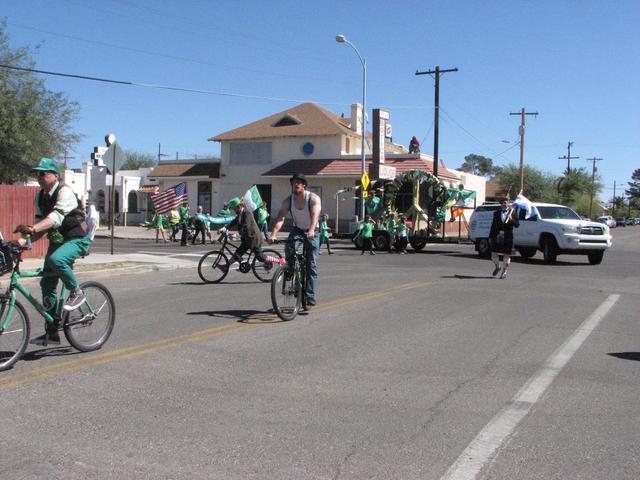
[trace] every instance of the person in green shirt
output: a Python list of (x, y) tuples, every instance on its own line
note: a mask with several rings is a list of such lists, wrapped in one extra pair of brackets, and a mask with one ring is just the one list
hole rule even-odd
[(189, 203), (185, 202), (183, 205), (178, 208), (178, 212), (180, 216), (181, 236), (181, 246), (187, 246), (188, 230), (187, 228), (190, 221), (190, 214)]
[(321, 217), (319, 224), (319, 246), (321, 246), (324, 242), (327, 246), (328, 255), (332, 254), (331, 249), (329, 237), (329, 233), (331, 229), (328, 226), (328, 215), (324, 213)]
[(397, 228), (397, 235), (396, 239), (397, 245), (397, 249), (400, 254), (406, 254), (407, 252), (406, 248), (408, 241), (408, 229), (405, 223), (405, 218), (401, 216), (400, 222)]
[(390, 212), (386, 224), (386, 229), (389, 236), (388, 253), (392, 253), (392, 250), (394, 246), (397, 232), (397, 226), (394, 212)]
[(227, 202), (226, 201), (223, 205), (223, 208), (218, 211), (218, 216), (224, 217), (229, 216), (231, 215), (231, 211), (229, 207), (229, 203)]
[(165, 237), (164, 228), (166, 221), (164, 215), (156, 212), (152, 220), (152, 224), (156, 231), (156, 235), (155, 242), (159, 244), (159, 236), (161, 235), (165, 244), (169, 241)]
[(361, 255), (364, 255), (366, 249), (368, 249), (370, 255), (375, 255), (372, 248), (372, 243), (373, 231), (375, 224), (368, 214), (366, 215), (364, 220), (361, 224), (359, 228), (359, 235), (362, 240), (362, 248)]
[(258, 226), (265, 238), (267, 241), (269, 237), (268, 226), (268, 220), (270, 216), (267, 208), (267, 204), (263, 204), (262, 206), (257, 209), (254, 213), (254, 218)]

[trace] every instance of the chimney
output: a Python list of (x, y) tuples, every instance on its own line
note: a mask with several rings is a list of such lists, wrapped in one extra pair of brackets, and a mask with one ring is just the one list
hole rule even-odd
[(358, 134), (362, 134), (362, 113), (363, 115), (362, 108), (362, 104), (356, 103), (351, 105), (351, 129)]

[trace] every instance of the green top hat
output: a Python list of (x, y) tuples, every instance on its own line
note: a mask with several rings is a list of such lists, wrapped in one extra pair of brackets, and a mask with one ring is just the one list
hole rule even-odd
[(229, 208), (235, 208), (242, 203), (242, 200), (238, 197), (234, 197), (228, 202)]
[(52, 172), (60, 175), (60, 167), (57, 162), (49, 158), (43, 157), (39, 161), (38, 165), (33, 168), (32, 167), (32, 171)]

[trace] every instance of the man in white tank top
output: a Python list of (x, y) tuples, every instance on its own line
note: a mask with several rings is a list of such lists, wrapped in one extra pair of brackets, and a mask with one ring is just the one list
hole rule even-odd
[(269, 238), (270, 243), (276, 240), (276, 235), (283, 226), (286, 215), (290, 212), (293, 220), (293, 228), (288, 238), (285, 246), (286, 254), (301, 242), (308, 240), (310, 247), (307, 269), (307, 304), (313, 307), (316, 303), (316, 288), (318, 273), (317, 267), (319, 248), (319, 236), (315, 233), (321, 210), (321, 200), (319, 196), (306, 190), (308, 184), (305, 176), (301, 174), (294, 174), (290, 179), (292, 194), (283, 201)]

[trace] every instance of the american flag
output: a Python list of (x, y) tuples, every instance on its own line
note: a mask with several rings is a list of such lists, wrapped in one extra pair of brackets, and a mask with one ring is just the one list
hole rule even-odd
[(151, 200), (157, 213), (166, 213), (188, 201), (187, 190), (186, 183), (181, 183), (164, 191), (151, 196)]

